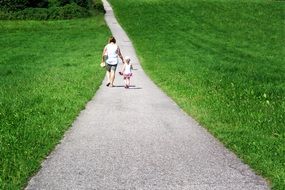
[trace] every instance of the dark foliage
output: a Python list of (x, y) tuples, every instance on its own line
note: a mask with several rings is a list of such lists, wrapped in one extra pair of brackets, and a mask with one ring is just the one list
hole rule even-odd
[(91, 15), (90, 10), (95, 10), (95, 12), (104, 12), (102, 1), (100, 0), (92, 1), (94, 0), (0, 0), (1, 9), (0, 10), (0, 20), (5, 20), (10, 19), (8, 20), (19, 19), (34, 19), (38, 20), (57, 19), (68, 19), (86, 17)]
[(22, 10), (26, 8), (32, 7), (33, 8), (47, 8), (49, 3), (49, 1), (47, 0), (0, 0), (0, 5), (1, 9), (7, 10), (11, 11)]
[(90, 6), (91, 2), (90, 0), (74, 0), (74, 2), (78, 5), (82, 7), (88, 8)]
[(1, 9), (8, 10), (12, 10), (12, 11), (25, 9), (29, 3), (29, 0), (0, 0), (0, 5)]
[(93, 5), (92, 5), (94, 9), (98, 11), (98, 12), (102, 12), (105, 13), (105, 10), (103, 4), (101, 0), (96, 0), (94, 4), (93, 2)]
[(69, 4), (73, 1), (71, 0), (58, 0), (60, 6), (65, 6), (63, 5)]
[(65, 19), (80, 18), (90, 16), (90, 12), (85, 8), (81, 7), (74, 3), (70, 4), (66, 4), (66, 5), (61, 7), (41, 8), (27, 8), (23, 10), (13, 12), (9, 12), (3, 13), (5, 12), (0, 12), (0, 19), (5, 20), (11, 20), (18, 19), (25, 20), (29, 19), (36, 20), (45, 20), (52, 19), (50, 20), (57, 19)]
[(1, 9), (8, 10), (22, 10), (26, 8), (47, 8), (51, 4), (59, 6), (66, 6), (64, 5), (75, 3), (81, 7), (88, 8), (93, 4), (93, 1), (91, 0), (0, 0), (0, 3)]
[(40, 8), (47, 8), (49, 3), (48, 0), (29, 0), (27, 6), (27, 7)]

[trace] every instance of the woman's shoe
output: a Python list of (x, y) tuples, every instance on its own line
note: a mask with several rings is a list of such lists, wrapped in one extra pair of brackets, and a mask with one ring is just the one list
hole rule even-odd
[(110, 84), (110, 82), (106, 84), (107, 88)]

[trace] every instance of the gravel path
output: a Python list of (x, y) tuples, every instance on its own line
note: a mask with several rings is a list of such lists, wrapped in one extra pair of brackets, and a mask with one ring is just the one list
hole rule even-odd
[(129, 89), (123, 89), (123, 79), (117, 75), (116, 82), (117, 87), (107, 88), (104, 81), (94, 98), (87, 104), (61, 142), (42, 165), (42, 169), (31, 179), (26, 189), (31, 190), (39, 189), (56, 190), (86, 189), (111, 190), (147, 190), (171, 189), (184, 190), (216, 190), (262, 190), (269, 189), (265, 180), (253, 173), (249, 167), (241, 162), (234, 154), (229, 151), (196, 122), (188, 116), (147, 77), (142, 69), (136, 56), (131, 42), (114, 17), (112, 10), (108, 3), (103, 0), (105, 8), (107, 12), (105, 18), (113, 34), (116, 38), (124, 56), (130, 56), (135, 68), (132, 80), (133, 86)]

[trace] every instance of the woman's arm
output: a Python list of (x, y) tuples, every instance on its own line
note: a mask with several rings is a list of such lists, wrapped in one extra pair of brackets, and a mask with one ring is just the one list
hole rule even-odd
[(106, 54), (107, 48), (105, 46), (102, 53), (102, 61), (100, 62), (104, 62), (104, 55)]
[(121, 59), (123, 63), (125, 63), (124, 59), (122, 55), (119, 47), (118, 48), (118, 54)]

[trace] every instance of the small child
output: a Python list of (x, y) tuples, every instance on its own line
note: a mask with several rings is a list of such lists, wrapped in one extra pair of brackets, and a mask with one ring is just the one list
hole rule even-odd
[(130, 62), (130, 57), (126, 56), (125, 59), (125, 64), (124, 64), (121, 72), (119, 72), (121, 76), (122, 74), (123, 76), (124, 81), (125, 85), (125, 88), (129, 88), (130, 84), (130, 78), (132, 75), (132, 64)]

